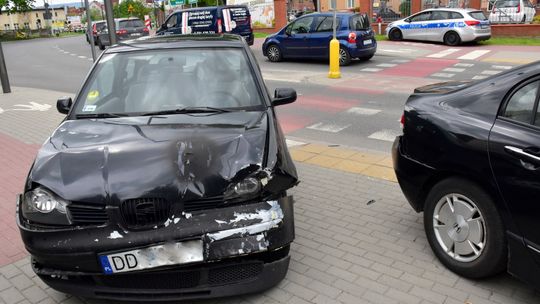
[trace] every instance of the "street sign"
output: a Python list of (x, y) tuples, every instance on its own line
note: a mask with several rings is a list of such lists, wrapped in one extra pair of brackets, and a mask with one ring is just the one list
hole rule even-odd
[(170, 0), (169, 3), (171, 6), (177, 5), (176, 0)]
[(188, 0), (188, 3), (191, 4), (196, 4), (199, 2), (196, 0)]

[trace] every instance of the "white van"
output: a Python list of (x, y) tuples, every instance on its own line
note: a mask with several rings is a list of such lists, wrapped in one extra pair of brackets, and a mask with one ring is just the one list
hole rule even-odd
[(531, 23), (536, 13), (534, 5), (528, 0), (497, 0), (492, 7), (489, 19), (491, 23)]

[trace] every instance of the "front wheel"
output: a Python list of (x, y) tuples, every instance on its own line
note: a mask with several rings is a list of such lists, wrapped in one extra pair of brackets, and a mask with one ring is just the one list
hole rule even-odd
[(389, 34), (389, 39), (393, 41), (399, 41), (403, 39), (403, 37), (402, 32), (398, 29), (392, 29)]
[(268, 59), (272, 62), (278, 62), (282, 60), (282, 55), (280, 49), (275, 45), (270, 45), (267, 50), (267, 55)]
[(461, 39), (459, 35), (455, 32), (448, 32), (444, 37), (444, 39), (443, 40), (446, 45), (452, 46), (456, 46), (460, 44), (461, 43)]
[(456, 178), (450, 178), (435, 185), (426, 199), (424, 211), (424, 225), (428, 241), (433, 251), (440, 261), (450, 270), (462, 276), (474, 279), (492, 276), (504, 270), (506, 266), (507, 248), (504, 226), (497, 209), (489, 195), (480, 187), (469, 181)]
[(100, 50), (105, 50), (105, 47), (102, 43), (100, 39), (99, 38), (97, 43)]
[(339, 62), (340, 66), (346, 66), (350, 64), (351, 62), (351, 57), (346, 48), (340, 47), (339, 52)]

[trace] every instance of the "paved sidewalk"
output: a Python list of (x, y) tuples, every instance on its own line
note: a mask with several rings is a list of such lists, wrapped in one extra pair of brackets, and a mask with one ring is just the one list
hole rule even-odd
[[(291, 191), (295, 198), (296, 239), (291, 248), (292, 261), (287, 277), (277, 286), (263, 293), (235, 298), (201, 301), (200, 303), (344, 303), (412, 303), (479, 304), (540, 303), (540, 296), (533, 289), (505, 273), (490, 280), (472, 281), (461, 278), (446, 270), (433, 256), (423, 232), (422, 215), (412, 211), (395, 182), (374, 177), (365, 170), (371, 166), (390, 167), (388, 156), (353, 150), (308, 144), (293, 148), (295, 160), (303, 155), (304, 159), (296, 161), (302, 183)], [(0, 218), (2, 222), (0, 254), (0, 303), (112, 303), (103, 301), (79, 299), (56, 292), (44, 285), (34, 274), (18, 237), (14, 221), (14, 195), (20, 191), (27, 171), (39, 145), (62, 118), (53, 109), (15, 112), (10, 110), (0, 114), (0, 181)], [(54, 104), (48, 100), (58, 93), (23, 90), (28, 94), (15, 102), (9, 103), (12, 96), (0, 95), (0, 105), (4, 110), (13, 109), (14, 104), (33, 102)], [(346, 164), (342, 166), (329, 164), (324, 157)], [(25, 132), (16, 131), (24, 128), (29, 131)], [(365, 167), (351, 162), (364, 163)], [(366, 157), (374, 158), (370, 162)]]

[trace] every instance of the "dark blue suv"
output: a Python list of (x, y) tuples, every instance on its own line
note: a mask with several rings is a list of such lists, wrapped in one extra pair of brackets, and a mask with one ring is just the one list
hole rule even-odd
[[(295, 20), (278, 32), (267, 37), (263, 45), (263, 53), (270, 61), (275, 62), (280, 61), (284, 58), (328, 58), (329, 54), (329, 44), (333, 34), (333, 13), (312, 13), (301, 17)], [(337, 19), (336, 36), (340, 43), (340, 65), (347, 65), (351, 62), (352, 58), (358, 58), (363, 60), (367, 60), (373, 57), (376, 51), (377, 45), (373, 31), (370, 26), (369, 19), (366, 15), (351, 13), (337, 13)]]

